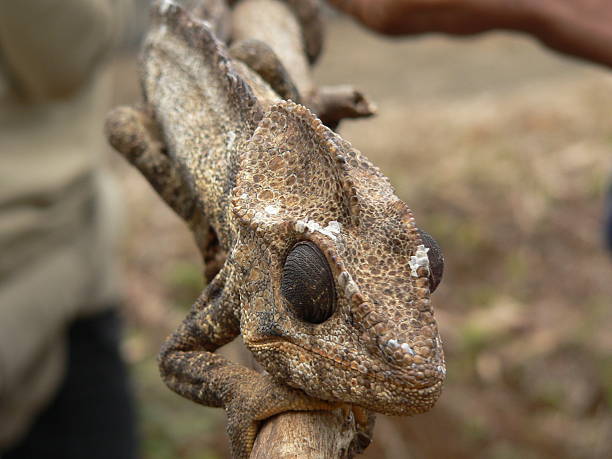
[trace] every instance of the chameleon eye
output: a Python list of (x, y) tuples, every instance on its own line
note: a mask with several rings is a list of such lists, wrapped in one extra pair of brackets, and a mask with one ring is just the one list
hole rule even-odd
[(430, 267), (429, 283), (430, 287), (430, 292), (434, 292), (442, 280), (444, 268), (444, 258), (441, 250), (438, 244), (433, 237), (423, 230), (419, 229), (419, 232), (423, 243), (429, 250), (427, 254), (428, 256)]
[(281, 282), (281, 293), (291, 305), (298, 316), (306, 322), (317, 324), (324, 322), (332, 315), (336, 307), (336, 293), (332, 273), (325, 256), (313, 242), (304, 241), (298, 243), (292, 248), (285, 261)]

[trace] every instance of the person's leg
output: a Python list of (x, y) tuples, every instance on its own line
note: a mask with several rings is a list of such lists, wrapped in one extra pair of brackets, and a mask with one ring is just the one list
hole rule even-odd
[(612, 252), (612, 182), (611, 180), (606, 198), (605, 207), (605, 211), (604, 232), (605, 242), (609, 251)]
[(136, 459), (137, 453), (134, 407), (126, 369), (120, 357), (119, 346), (120, 325), (117, 312), (114, 308), (94, 316), (75, 321), (69, 328), (69, 358), (66, 378), (56, 396), (49, 406), (38, 418), (22, 442), (3, 455), (3, 459), (30, 459), (35, 458), (56, 459), (109, 459)]

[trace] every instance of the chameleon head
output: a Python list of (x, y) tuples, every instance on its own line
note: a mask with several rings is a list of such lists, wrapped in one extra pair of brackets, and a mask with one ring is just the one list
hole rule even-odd
[[(232, 202), (233, 220), (239, 229), (234, 252), (230, 254), (241, 273), (242, 331), (245, 342), (257, 359), (272, 376), (315, 397), (355, 404), (385, 414), (416, 414), (430, 409), (439, 396), (445, 373), (443, 352), (429, 296), (441, 279), (443, 264), (442, 255), (434, 239), (416, 227), (411, 211), (395, 196), (387, 178), (362, 155), (321, 123), (305, 108), (290, 102), (282, 102), (272, 107), (260, 123), (243, 155)], [(242, 245), (257, 248), (250, 252), (238, 249)]]

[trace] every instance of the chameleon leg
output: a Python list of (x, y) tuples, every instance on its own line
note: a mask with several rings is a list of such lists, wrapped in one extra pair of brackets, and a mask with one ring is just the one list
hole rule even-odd
[(189, 399), (208, 406), (221, 407), (223, 403), (222, 385), (226, 373), (231, 373), (241, 367), (232, 363), (221, 356), (212, 353), (219, 347), (231, 341), (240, 334), (240, 325), (233, 308), (237, 305), (234, 298), (228, 298), (227, 290), (224, 289), (227, 277), (228, 265), (226, 264), (205, 289), (193, 305), (189, 314), (180, 326), (164, 343), (159, 358), (161, 375), (170, 388)]
[(182, 179), (174, 161), (165, 153), (163, 144), (157, 124), (145, 110), (125, 106), (114, 109), (107, 117), (105, 131), (111, 145), (139, 170), (170, 207), (181, 217), (190, 224), (194, 216), (196, 205), (196, 200)]
[(376, 108), (362, 92), (348, 85), (315, 88), (307, 93), (301, 95), (286, 69), (272, 48), (265, 43), (256, 39), (245, 39), (234, 43), (230, 49), (230, 54), (233, 58), (241, 61), (260, 76), (282, 99), (289, 100), (305, 105), (318, 115), (321, 121), (330, 128), (335, 129), (343, 118), (353, 118), (368, 117), (375, 114)]
[(190, 227), (194, 234), (195, 240), (205, 260), (206, 272), (206, 277), (208, 281), (218, 272), (220, 265), (223, 261), (224, 255), (216, 243), (216, 237), (208, 224), (204, 215), (197, 211), (197, 199), (182, 178), (177, 165), (170, 156), (166, 154), (165, 148), (158, 125), (145, 109), (124, 106), (115, 108), (107, 117), (105, 131), (111, 145), (139, 170), (163, 199)]
[(233, 44), (230, 50), (230, 54), (233, 58), (241, 61), (262, 77), (279, 96), (284, 99), (290, 99), (297, 103), (300, 103), (300, 97), (299, 92), (284, 66), (270, 46), (260, 40), (254, 39), (245, 39)]
[(303, 392), (277, 383), (269, 376), (233, 363), (213, 352), (239, 334), (239, 320), (234, 311), (238, 304), (238, 299), (232, 289), (223, 288), (231, 281), (231, 266), (227, 262), (193, 306), (190, 313), (180, 327), (165, 343), (159, 357), (160, 371), (163, 379), (170, 388), (181, 395), (203, 405), (225, 408), (228, 419), (228, 433), (230, 437), (233, 458), (249, 458), (260, 421), (279, 413), (290, 410), (308, 410), (333, 409), (336, 405), (308, 397)]
[(375, 413), (355, 405), (352, 408), (356, 423), (357, 429), (357, 435), (355, 438), (354, 452), (358, 454), (364, 451), (371, 442), (372, 439), (375, 421)]

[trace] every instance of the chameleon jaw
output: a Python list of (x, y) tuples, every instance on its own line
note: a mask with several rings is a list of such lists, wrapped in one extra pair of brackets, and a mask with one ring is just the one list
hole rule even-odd
[[(248, 348), (256, 355), (268, 354), (268, 358), (256, 359), (261, 362), (274, 362), (276, 366), (266, 370), (272, 375), (282, 375), (281, 380), (293, 387), (303, 390), (311, 396), (331, 401), (355, 404), (370, 410), (389, 415), (412, 415), (422, 413), (431, 409), (439, 397), (444, 380), (445, 372), (434, 372), (436, 377), (421, 379), (412, 368), (413, 376), (389, 367), (375, 371), (362, 364), (358, 364), (356, 360), (349, 362), (339, 357), (337, 353), (333, 355), (324, 352), (320, 346), (309, 346), (278, 338), (270, 338), (247, 343)], [(300, 375), (292, 374), (291, 370), (310, 363), (315, 366), (323, 360), (323, 366), (331, 366), (337, 369), (329, 373), (343, 373), (343, 377), (337, 381), (348, 387), (341, 388), (336, 384), (323, 385), (334, 389), (322, 397), (320, 390), (321, 385), (315, 383), (312, 390), (309, 386), (310, 379), (300, 379)], [(277, 359), (270, 359), (270, 353), (274, 353)], [(281, 361), (289, 359), (286, 365), (282, 365)], [(420, 370), (427, 371), (423, 366)], [(327, 373), (318, 371), (324, 375)], [(292, 356), (294, 360), (290, 363)]]

